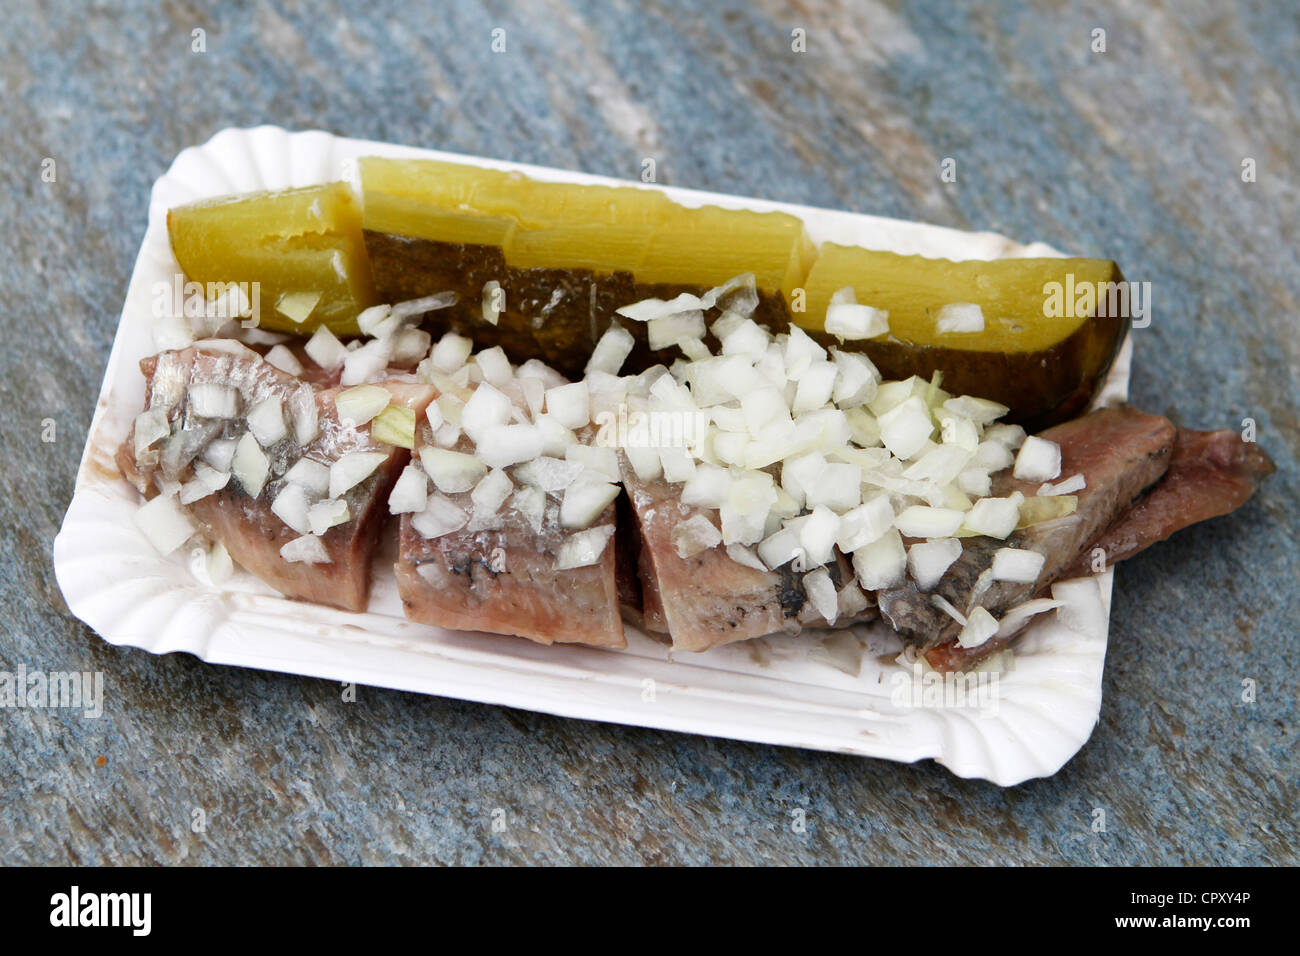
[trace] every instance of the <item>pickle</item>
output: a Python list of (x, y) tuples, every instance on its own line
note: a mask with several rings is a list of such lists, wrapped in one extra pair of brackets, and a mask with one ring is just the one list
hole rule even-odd
[[(309, 333), (322, 324), (337, 333), (356, 332), (356, 314), (376, 301), (362, 236), (360, 212), (352, 192), (344, 183), (202, 201), (169, 210), (167, 221), (172, 250), (188, 281), (203, 283), (256, 283), (259, 324), (268, 329)], [(301, 309), (288, 307), (314, 300), (314, 304), (299, 323), (277, 309), (282, 301), (291, 315), (301, 315)]]
[[(927, 377), (941, 370), (945, 389), (995, 400), (1011, 407), (1006, 419), (1034, 430), (1081, 414), (1105, 376), (1122, 343), (1128, 324), (1124, 308), (1113, 308), (1104, 290), (1125, 280), (1113, 261), (1086, 259), (1011, 259), (955, 262), (827, 244), (822, 247), (805, 283), (807, 311), (793, 313), (793, 320), (827, 344), (837, 341), (823, 332), (826, 308), (835, 291), (852, 286), (858, 302), (889, 311), (889, 333), (876, 339), (847, 341), (843, 347), (866, 353), (886, 378)], [(986, 319), (982, 332), (938, 332), (936, 315), (945, 304), (978, 303)], [(1048, 314), (1048, 283), (1061, 283), (1063, 288), (1103, 290), (1081, 314), (1067, 307), (1062, 315)]]

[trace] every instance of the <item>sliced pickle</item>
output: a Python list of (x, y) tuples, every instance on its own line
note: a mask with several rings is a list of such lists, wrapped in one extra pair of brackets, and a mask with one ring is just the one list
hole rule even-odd
[[(168, 227), (172, 249), (188, 281), (204, 284), (248, 283), (263, 328), (309, 333), (322, 324), (339, 333), (356, 332), (355, 315), (376, 301), (364, 247), (359, 210), (352, 192), (344, 183), (202, 201), (168, 211)], [(297, 307), (315, 295), (320, 296), (299, 323), (277, 309), (281, 302), (292, 315), (303, 314)]]
[[(941, 370), (946, 390), (995, 400), (1011, 407), (1007, 419), (1035, 430), (1082, 413), (1120, 349), (1128, 324), (1123, 308), (1110, 309), (1106, 289), (1125, 280), (1116, 265), (1111, 261), (1087, 259), (1011, 259), (957, 262), (826, 244), (821, 249), (806, 281), (807, 311), (793, 313), (794, 321), (829, 343), (835, 340), (823, 332), (826, 307), (834, 291), (852, 286), (858, 302), (889, 311), (889, 333), (876, 339), (847, 341), (843, 346), (866, 353), (886, 378), (926, 377)], [(983, 332), (939, 333), (936, 316), (944, 304), (973, 303), (980, 305), (986, 320)], [(1048, 315), (1046, 286), (1053, 281), (1076, 291), (1088, 286), (1101, 292), (1082, 314)]]

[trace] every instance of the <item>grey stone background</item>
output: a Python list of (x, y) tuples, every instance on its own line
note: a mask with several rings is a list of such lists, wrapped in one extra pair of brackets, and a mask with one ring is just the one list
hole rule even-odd
[[(1297, 429), (1300, 32), (1294, 5), (1278, 3), (1008, 2), (968, 8), (942, 3), (650, 3), (542, 2), (125, 4), (6, 0), (1, 31), (0, 370), (1, 669), (103, 670), (109, 702), (99, 721), (56, 710), (0, 712), (0, 858), (5, 862), (137, 863), (908, 862), (1296, 863), (1297, 857)], [(52, 575), (49, 548), (65, 509), (155, 180), (179, 150), (227, 126), (265, 122), (631, 177), (653, 156), (663, 182), (1004, 232), (1119, 261), (1130, 278), (1154, 283), (1155, 321), (1137, 335), (1133, 401), (1193, 427), (1237, 427), (1250, 416), (1281, 470), (1242, 512), (1185, 532), (1119, 569), (1100, 724), (1084, 750), (1055, 777), (1007, 790), (957, 779), (933, 763), (912, 766), (569, 720), (364, 687), (351, 705), (330, 682), (208, 666), (190, 657), (109, 647), (67, 613)], [(938, 181), (942, 158), (958, 160), (958, 182)], [(807, 53), (791, 52), (791, 29), (807, 30)], [(207, 833), (190, 832), (192, 808), (205, 809)], [(506, 53), (489, 51), (493, 28), (506, 29)], [(492, 810), (506, 810), (508, 832), (492, 833)], [(1257, 702), (1241, 701), (1243, 678), (1257, 681)], [(42, 420), (54, 419), (58, 441), (40, 442)], [(1106, 810), (1107, 832), (1092, 833), (1093, 808)], [(1106, 52), (1090, 51), (1093, 29), (1106, 29)], [(807, 833), (790, 831), (795, 808), (807, 812)], [(206, 30), (206, 53), (191, 52), (193, 29)], [(57, 161), (57, 183), (40, 178), (44, 158)], [(1243, 158), (1256, 160), (1257, 181), (1242, 182)]]

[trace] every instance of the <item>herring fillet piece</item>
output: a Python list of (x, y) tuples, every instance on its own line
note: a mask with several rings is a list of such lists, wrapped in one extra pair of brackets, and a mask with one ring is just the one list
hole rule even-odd
[[(404, 611), (409, 620), (444, 628), (519, 636), (544, 644), (573, 643), (619, 648), (627, 646), (620, 610), (620, 590), (616, 572), (619, 551), (612, 534), (596, 564), (562, 570), (554, 569), (560, 548), (572, 532), (558, 524), (558, 495), (547, 498), (544, 523), (538, 534), (508, 498), (491, 521), (477, 527), (472, 521), (461, 529), (430, 540), (415, 529), (413, 514), (401, 515), (398, 560), (394, 567)], [(432, 443), (432, 430), (422, 417), (417, 420), (414, 462), (420, 468), (419, 449)], [(610, 504), (589, 528), (614, 527), (617, 503)], [(456, 506), (472, 516), (471, 492), (445, 494)], [(454, 450), (473, 455), (474, 445), (463, 436)]]
[(1098, 538), (1089, 544), (1060, 578), (1092, 574), (1092, 552), (1099, 547), (1103, 549), (1108, 566), (1122, 561), (1190, 525), (1235, 511), (1251, 497), (1261, 480), (1276, 471), (1276, 464), (1255, 442), (1246, 442), (1233, 430), (1204, 431), (1179, 428), (1166, 475)]
[[(930, 599), (936, 593), (965, 614), (981, 605), (997, 617), (1031, 597), (1073, 563), (1084, 547), (1121, 515), (1143, 491), (1159, 479), (1168, 467), (1176, 429), (1167, 419), (1122, 405), (1102, 409), (1047, 430), (1039, 436), (1061, 445), (1063, 475), (1084, 474), (1088, 486), (1078, 494), (1078, 507), (1075, 514), (1017, 531), (1003, 541), (981, 536), (963, 539), (963, 552), (931, 593), (923, 592), (911, 581), (877, 595), (882, 614), (909, 644), (924, 651), (930, 664), (940, 671), (969, 669), (1001, 648), (1010, 638), (993, 638), (976, 648), (961, 648), (954, 645), (960, 626)], [(1046, 560), (1036, 581), (1028, 583), (994, 582), (980, 595), (974, 593), (979, 575), (991, 567), (994, 553), (1003, 547), (1022, 548), (1043, 554)], [(1017, 490), (1029, 497), (1038, 490), (1035, 483), (1016, 480), (1008, 469), (995, 478), (993, 496), (1005, 496)]]
[[(286, 596), (326, 604), (352, 611), (363, 611), (368, 601), (371, 559), (387, 514), (387, 493), (409, 457), (406, 450), (374, 441), (368, 428), (350, 429), (339, 423), (334, 398), (340, 389), (310, 389), (317, 410), (319, 435), (305, 446), (299, 445), (290, 426), (285, 437), (265, 449), (270, 471), (261, 493), (253, 499), (233, 477), (224, 488), (186, 506), (210, 539), (223, 543), (235, 562)], [(132, 434), (128, 435), (116, 458), (123, 475), (147, 498), (157, 493), (159, 481), (183, 481), (193, 475), (193, 465), (208, 442), (219, 437), (240, 437), (247, 424), (239, 418), (217, 424), (188, 417), (187, 395), (190, 384), (210, 383), (233, 387), (238, 393), (241, 413), (266, 398), (279, 397), (287, 409), (291, 395), (304, 386), (299, 379), (265, 362), (256, 351), (226, 341), (219, 346), (200, 342), (184, 350), (164, 352), (141, 360), (149, 406), (167, 408), (173, 439), (185, 436), (179, 456), (154, 449), (137, 461)], [(326, 465), (351, 451), (381, 452), (389, 456), (375, 471), (343, 496), (349, 506), (350, 520), (327, 530), (320, 539), (332, 562), (326, 564), (288, 563), (280, 554), (280, 547), (299, 536), (271, 511), (271, 504), (284, 484), (282, 476), (300, 457), (307, 456)], [(430, 386), (395, 383), (386, 385), (395, 402), (420, 413), (436, 392)]]

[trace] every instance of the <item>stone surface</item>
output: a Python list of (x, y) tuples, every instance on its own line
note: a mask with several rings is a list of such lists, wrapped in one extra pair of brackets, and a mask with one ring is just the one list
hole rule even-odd
[[(742, 4), (458, 3), (429, 8), (387, 3), (227, 5), (207, 13), (187, 3), (80, 4), (7, 2), (0, 40), (3, 248), (0, 266), (2, 489), (0, 668), (103, 670), (109, 704), (98, 721), (51, 709), (0, 713), (0, 856), (6, 863), (575, 862), (907, 862), (1296, 863), (1297, 830), (1298, 408), (1300, 369), (1297, 165), (1300, 29), (1270, 4), (1101, 2), (1074, 16), (1054, 4), (1007, 2), (967, 12), (941, 4)], [(632, 177), (653, 156), (663, 182), (1004, 232), (1118, 260), (1131, 279), (1153, 283), (1155, 320), (1137, 334), (1133, 401), (1193, 427), (1237, 427), (1249, 416), (1281, 470), (1241, 513), (1189, 530), (1118, 570), (1101, 724), (1080, 754), (1055, 777), (1007, 790), (957, 779), (945, 770), (574, 721), (363, 687), (352, 704), (329, 682), (208, 666), (184, 654), (161, 657), (106, 645), (65, 611), (49, 562), (145, 220), (149, 186), (179, 150), (227, 126), (267, 122)], [(957, 183), (939, 182), (944, 157), (957, 159)], [(806, 29), (807, 53), (791, 52), (791, 30)], [(1107, 52), (1090, 52), (1095, 27), (1106, 29)], [(1241, 181), (1243, 158), (1256, 160), (1256, 182)], [(493, 29), (505, 29), (505, 53), (491, 52)], [(1257, 682), (1256, 703), (1241, 701), (1245, 678)], [(45, 158), (56, 161), (57, 182), (42, 181)], [(192, 832), (195, 807), (206, 814), (206, 832)], [(791, 830), (795, 810), (806, 813), (806, 833)], [(1093, 832), (1094, 810), (1105, 810), (1106, 832)]]

